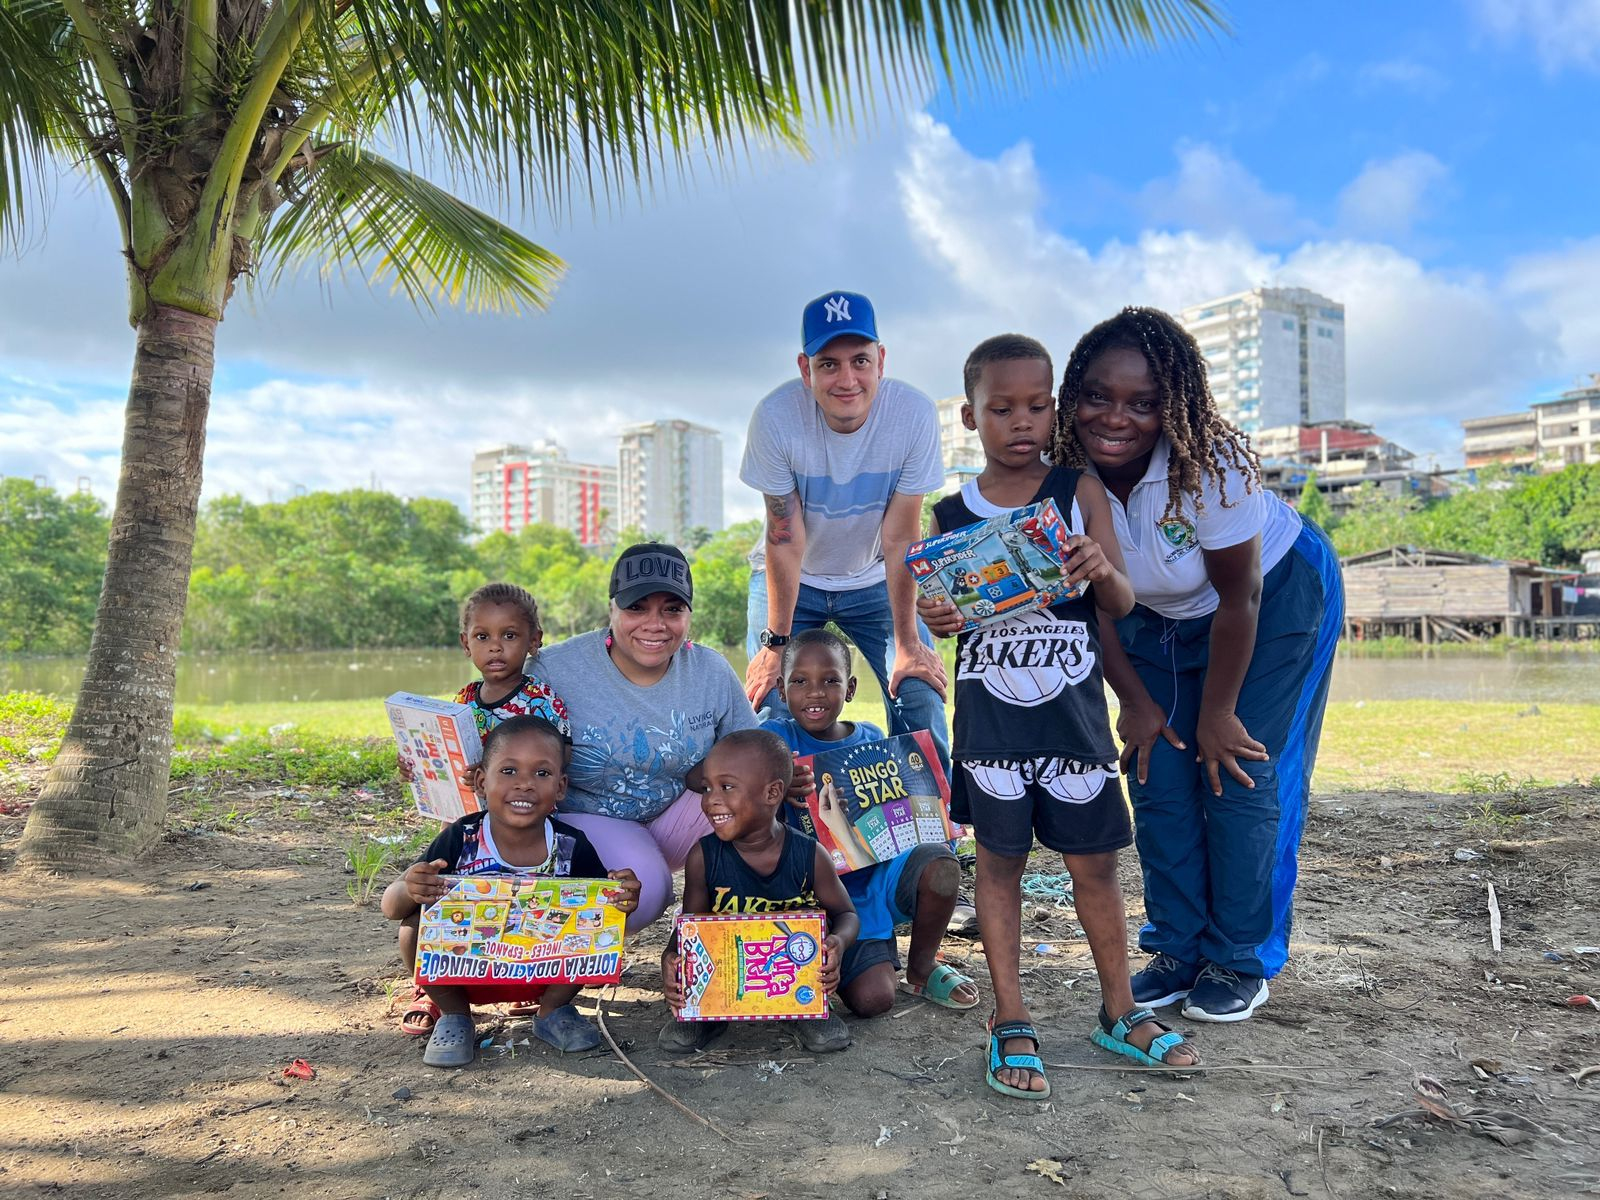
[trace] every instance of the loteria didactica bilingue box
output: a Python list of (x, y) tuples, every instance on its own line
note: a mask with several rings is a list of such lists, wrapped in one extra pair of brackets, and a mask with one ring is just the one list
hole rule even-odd
[(1082, 594), (1086, 582), (1070, 588), (1065, 582), (1070, 531), (1053, 500), (1047, 499), (997, 517), (911, 544), (905, 560), (923, 596), (953, 603), (965, 620), (963, 632), (1008, 615), (1042, 609)]

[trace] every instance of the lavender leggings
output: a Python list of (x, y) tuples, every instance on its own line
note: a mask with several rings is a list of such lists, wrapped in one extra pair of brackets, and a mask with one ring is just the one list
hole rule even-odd
[(673, 900), (673, 871), (681, 870), (692, 847), (712, 828), (702, 812), (700, 793), (686, 790), (670, 807), (650, 822), (638, 822), (595, 814), (558, 813), (561, 820), (583, 831), (608, 869), (632, 868), (643, 884), (638, 909), (627, 918), (626, 928), (631, 934), (658, 920)]

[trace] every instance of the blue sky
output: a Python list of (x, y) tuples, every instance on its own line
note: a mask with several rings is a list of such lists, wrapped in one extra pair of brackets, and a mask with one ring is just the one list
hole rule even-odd
[[(1006, 95), (936, 93), (852, 136), (818, 133), (809, 162), (770, 151), (662, 188), (613, 212), (555, 223), (506, 213), (570, 264), (551, 313), (522, 319), (424, 315), (360, 283), (301, 278), (260, 299), (237, 299), (222, 329), (207, 460), (207, 494), (284, 495), (294, 487), (384, 486), (463, 501), (474, 447), (553, 435), (578, 459), (608, 460), (621, 425), (660, 416), (690, 416), (724, 431), (729, 519), (756, 512), (755, 498), (735, 480), (745, 421), (757, 398), (792, 372), (799, 308), (810, 295), (845, 286), (876, 300), (892, 373), (940, 396), (956, 392), (965, 348), (1003, 328), (1033, 332), (1064, 357), (1082, 331), (1126, 302), (1178, 306), (1264, 282), (1312, 286), (1346, 303), (1350, 414), (1438, 462), (1458, 461), (1460, 418), (1524, 405), (1600, 368), (1600, 0), (1437, 0), (1413, 5), (1247, 2), (1228, 6), (1233, 35), (1106, 60)], [(21, 258), (0, 260), (0, 471), (113, 492), (130, 342), (110, 225), (95, 192), (74, 179), (59, 186), (52, 222)]]

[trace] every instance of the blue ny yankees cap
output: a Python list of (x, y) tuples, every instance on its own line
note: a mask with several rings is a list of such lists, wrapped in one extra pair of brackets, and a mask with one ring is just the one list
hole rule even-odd
[(805, 305), (802, 324), (802, 348), (807, 356), (815, 355), (834, 339), (841, 336), (856, 336), (878, 341), (873, 306), (866, 297), (857, 293), (840, 291), (824, 294)]

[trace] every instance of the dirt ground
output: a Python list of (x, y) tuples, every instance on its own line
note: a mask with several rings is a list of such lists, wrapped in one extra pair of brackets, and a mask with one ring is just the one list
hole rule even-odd
[[(853, 1048), (815, 1060), (779, 1029), (742, 1028), (696, 1060), (666, 1061), (657, 1050), (659, 934), (633, 943), (623, 986), (600, 999), (608, 1027), (640, 1070), (718, 1128), (701, 1127), (647, 1088), (607, 1049), (567, 1060), (491, 1009), (480, 1012), (480, 1033), (498, 1040), (470, 1069), (440, 1072), (421, 1065), (421, 1042), (398, 1034), (391, 997), (400, 978), (390, 924), (347, 898), (342, 849), (358, 799), (329, 798), (314, 824), (275, 815), (248, 789), (232, 796), (229, 831), (176, 833), (150, 863), (106, 881), (30, 879), (11, 870), (21, 816), (0, 817), (4, 945), (0, 957), (0, 1192), (6, 1195), (426, 1197), (458, 1196), (955, 1198), (977, 1194), (1063, 1198), (1550, 1197), (1600, 1192), (1600, 1072), (1600, 1011), (1564, 1004), (1573, 993), (1599, 993), (1600, 941), (1600, 793), (1574, 789), (1498, 798), (1371, 793), (1318, 797), (1307, 824), (1292, 960), (1257, 1019), (1235, 1026), (1189, 1026), (1213, 1070), (1181, 1076), (1125, 1070), (1087, 1040), (1097, 1002), (1086, 948), (1068, 907), (1028, 905), (1027, 982), (1055, 1091), (1049, 1102), (1008, 1101), (983, 1086), (984, 1007), (962, 1015), (908, 999), (888, 1017), (853, 1022)], [(1425, 1119), (1412, 1081), (1433, 1077), (1462, 1120)], [(947, 956), (987, 982), (975, 943), (951, 940)], [(1492, 880), (1503, 917), (1503, 950), (1491, 950), (1486, 898)], [(1136, 862), (1124, 861), (1132, 930), (1138, 915)], [(282, 1069), (297, 1057), (315, 1065), (314, 1080), (286, 1080)]]

